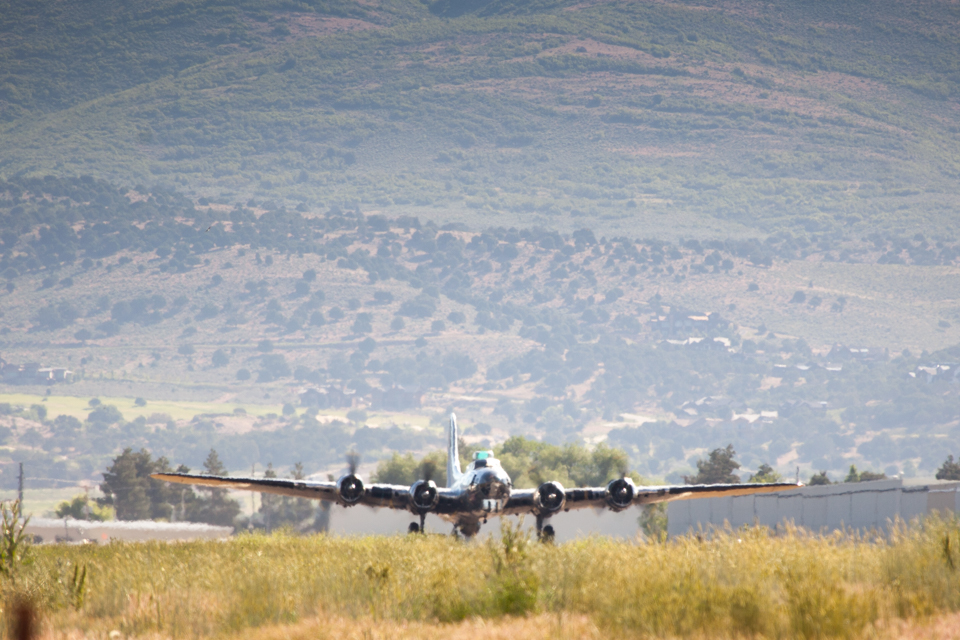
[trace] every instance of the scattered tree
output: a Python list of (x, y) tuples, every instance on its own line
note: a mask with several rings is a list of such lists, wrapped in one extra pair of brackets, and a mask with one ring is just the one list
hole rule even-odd
[(736, 454), (731, 443), (725, 449), (717, 448), (710, 452), (708, 460), (705, 461), (701, 459), (697, 461), (698, 473), (694, 476), (683, 476), (686, 484), (716, 484), (739, 483), (741, 479), (733, 472), (740, 468), (740, 464), (733, 459)]
[(373, 475), (373, 482), (408, 485), (420, 479), (432, 479), (439, 486), (446, 486), (446, 453), (442, 451), (433, 451), (418, 461), (410, 453), (403, 455), (394, 452), (391, 458), (381, 461)]
[(768, 484), (780, 482), (783, 480), (782, 475), (776, 471), (770, 466), (765, 463), (760, 465), (756, 473), (751, 475), (748, 481), (749, 483), (758, 484)]
[[(235, 518), (240, 512), (240, 507), (238, 503), (229, 497), (226, 489), (211, 487), (198, 487), (197, 489), (200, 495), (187, 511), (186, 518), (191, 521), (224, 526), (232, 526)], [(211, 449), (204, 462), (203, 469), (204, 475), (217, 476), (223, 477), (228, 475), (227, 471), (215, 450)]]
[(639, 518), (639, 524), (644, 535), (648, 540), (659, 542), (665, 541), (667, 533), (668, 523), (666, 503), (656, 503), (654, 504), (645, 505)]
[(212, 353), (211, 362), (213, 366), (219, 368), (229, 364), (230, 359), (226, 352), (221, 348)]
[(937, 472), (935, 477), (939, 480), (951, 480), (955, 481), (960, 480), (960, 462), (954, 462), (954, 455), (949, 455), (943, 464)]
[(155, 460), (147, 450), (136, 452), (127, 447), (113, 462), (103, 474), (104, 482), (99, 486), (105, 497), (97, 500), (101, 507), (108, 505), (114, 507), (118, 520), (170, 519), (172, 512), (171, 502), (173, 497), (173, 487), (168, 483), (150, 478), (151, 474), (172, 471), (168, 461), (163, 456)]
[(859, 472), (854, 464), (852, 464), (847, 475), (844, 480), (845, 483), (867, 482), (885, 479), (888, 477), (883, 473), (878, 473), (870, 471), (865, 471)]
[(56, 509), (55, 513), (58, 518), (72, 518), (78, 520), (100, 521), (109, 520), (112, 514), (109, 507), (102, 506), (95, 504), (91, 505), (87, 494), (79, 494), (71, 500), (61, 502)]
[(373, 332), (372, 321), (372, 314), (364, 312), (365, 313), (358, 313), (354, 322), (351, 327), (351, 332), (357, 334), (364, 334)]
[(814, 486), (819, 485), (829, 485), (834, 483), (829, 479), (826, 471), (822, 469), (819, 473), (812, 475), (808, 483), (808, 485)]
[(123, 414), (113, 405), (101, 405), (98, 400), (98, 405), (88, 415), (87, 419), (90, 423), (101, 426), (107, 426), (123, 421)]

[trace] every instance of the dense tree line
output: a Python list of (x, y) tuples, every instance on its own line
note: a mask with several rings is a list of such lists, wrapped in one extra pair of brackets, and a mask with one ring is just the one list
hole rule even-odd
[[(495, 456), (509, 475), (515, 488), (533, 488), (546, 481), (558, 481), (566, 487), (583, 486), (600, 486), (629, 472), (629, 461), (625, 451), (601, 445), (591, 450), (581, 444), (573, 443), (557, 445), (519, 436), (514, 436), (493, 448)], [(380, 462), (373, 478), (378, 483), (410, 484), (419, 479), (431, 478), (440, 486), (446, 485), (446, 453), (438, 450), (430, 453), (418, 460), (411, 454), (396, 454)], [(459, 449), (462, 469), (471, 461), (473, 453), (483, 448), (475, 445), (467, 445), (461, 441)], [(640, 477), (634, 474), (634, 479), (640, 482)]]
[[(165, 457), (154, 458), (146, 448), (136, 452), (127, 447), (103, 472), (104, 482), (99, 486), (104, 495), (98, 501), (99, 508), (111, 507), (118, 520), (154, 520), (199, 522), (223, 526), (271, 531), (281, 528), (289, 528), (302, 532), (327, 530), (329, 522), (330, 503), (262, 494), (258, 511), (252, 517), (240, 516), (240, 505), (223, 489), (173, 484), (151, 478), (150, 474), (174, 471)], [(222, 477), (229, 474), (216, 451), (211, 449), (203, 463), (201, 474)], [(88, 518), (89, 508), (80, 497), (59, 507), (58, 517)], [(305, 476), (303, 465), (298, 462), (293, 467), (292, 478), (302, 480)], [(278, 477), (272, 466), (268, 465), (264, 477)], [(180, 473), (190, 473), (190, 467), (180, 465), (174, 470)], [(102, 519), (102, 512), (94, 511), (94, 519)]]

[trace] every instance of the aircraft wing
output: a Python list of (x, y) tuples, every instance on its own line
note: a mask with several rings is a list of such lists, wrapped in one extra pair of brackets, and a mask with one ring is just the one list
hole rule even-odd
[[(172, 473), (151, 474), (152, 478), (175, 483), (226, 489), (243, 490), (293, 497), (340, 502), (337, 484), (332, 482), (255, 477), (226, 477)], [(410, 487), (401, 485), (374, 484), (363, 487), (363, 495), (354, 503), (374, 507), (383, 507), (406, 510), (410, 510)], [(445, 497), (441, 490), (441, 501)]]
[[(791, 483), (771, 483), (769, 484), (731, 484), (640, 486), (635, 488), (635, 493), (630, 506), (702, 498), (748, 495), (782, 491), (800, 488), (803, 484)], [(591, 488), (575, 488), (565, 490), (564, 511), (588, 508), (608, 508), (612, 506), (607, 500), (607, 487), (593, 487)], [(506, 515), (513, 515), (538, 512), (534, 500), (535, 489), (513, 490), (503, 511)]]

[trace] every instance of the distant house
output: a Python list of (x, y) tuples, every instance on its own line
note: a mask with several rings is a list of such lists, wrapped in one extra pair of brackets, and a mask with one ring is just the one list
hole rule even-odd
[(40, 363), (32, 363), (20, 364), (10, 363), (0, 358), (0, 381), (6, 384), (40, 384), (69, 383), (73, 382), (74, 376), (73, 372), (65, 368), (56, 368), (42, 367)]
[(73, 372), (65, 368), (52, 368), (52, 379), (56, 382), (61, 382), (68, 383), (73, 382), (73, 378), (74, 376)]
[(832, 348), (827, 357), (831, 360), (845, 360), (874, 361), (883, 361), (889, 359), (889, 352), (887, 348), (873, 347), (852, 347), (836, 343)]
[(909, 372), (909, 377), (922, 379), (928, 384), (933, 382), (942, 383), (946, 382), (953, 383), (960, 383), (960, 364), (954, 363), (940, 363), (938, 364), (922, 365), (917, 367), (915, 371)]
[(651, 327), (665, 336), (684, 336), (694, 334), (702, 335), (717, 330), (725, 328), (728, 323), (717, 313), (699, 313), (676, 309), (672, 309), (668, 313), (661, 315), (655, 315), (650, 321)]
[(698, 350), (712, 350), (725, 351), (729, 349), (731, 344), (729, 339), (724, 337), (715, 337), (711, 339), (700, 337), (690, 337), (684, 340), (667, 340), (668, 343), (686, 346)]

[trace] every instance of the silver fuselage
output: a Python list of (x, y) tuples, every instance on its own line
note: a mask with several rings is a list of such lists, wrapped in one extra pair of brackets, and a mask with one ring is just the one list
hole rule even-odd
[(452, 521), (461, 521), (465, 516), (471, 519), (485, 519), (492, 514), (498, 514), (503, 508), (509, 498), (512, 487), (511, 479), (497, 459), (491, 457), (484, 460), (476, 460), (470, 463), (462, 474), (449, 488), (450, 492), (456, 495), (461, 510)]

